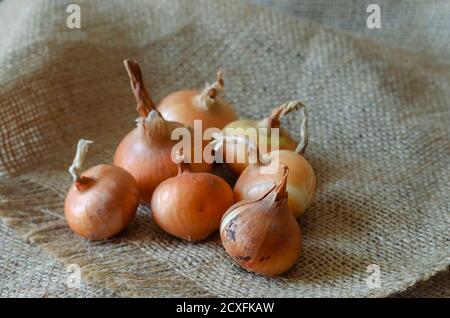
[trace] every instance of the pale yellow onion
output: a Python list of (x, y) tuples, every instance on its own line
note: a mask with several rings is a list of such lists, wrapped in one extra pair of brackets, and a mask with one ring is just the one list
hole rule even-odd
[[(268, 147), (260, 148), (261, 152), (264, 153), (272, 151), (272, 140), (271, 129), (275, 128), (279, 129), (278, 133), (278, 137), (275, 141), (279, 150), (295, 150), (298, 143), (281, 125), (281, 120), (285, 115), (303, 108), (304, 104), (300, 101), (289, 101), (273, 109), (269, 116), (260, 120), (256, 120), (242, 119), (234, 121), (224, 127), (223, 132), (225, 135), (232, 136), (246, 137), (246, 131), (251, 130), (256, 131), (256, 136), (257, 140), (253, 140), (259, 145), (263, 143)], [(247, 156), (248, 150), (244, 145), (231, 142), (224, 145), (224, 157), (225, 161), (233, 172), (238, 175), (242, 173), (248, 165), (249, 161)], [(237, 160), (241, 151), (244, 156), (244, 161)], [(262, 138), (259, 136), (265, 136)]]
[(234, 193), (236, 201), (258, 198), (268, 191), (272, 186), (280, 180), (279, 167), (281, 164), (289, 167), (290, 171), (287, 183), (287, 188), (289, 195), (288, 203), (289, 209), (296, 218), (302, 215), (312, 202), (316, 189), (316, 177), (313, 168), (303, 156), (308, 142), (307, 129), (307, 117), (305, 109), (302, 107), (301, 140), (295, 151), (285, 150), (278, 150), (265, 154), (260, 154), (257, 146), (240, 137), (217, 135), (214, 137), (220, 140), (216, 148), (219, 148), (222, 143), (227, 143), (233, 139), (239, 143), (247, 143), (249, 151), (254, 151), (257, 153), (255, 162), (250, 164), (239, 177), (234, 187)]
[(235, 185), (234, 190), (235, 200), (255, 199), (268, 190), (280, 177), (279, 173), (266, 173), (263, 171), (276, 171), (277, 165), (287, 165), (290, 169), (287, 187), (289, 195), (288, 201), (289, 209), (296, 218), (302, 215), (312, 202), (316, 189), (316, 177), (313, 169), (306, 159), (301, 155), (296, 152), (287, 150), (282, 150), (269, 153), (265, 157), (269, 163), (265, 165), (260, 163), (250, 164), (239, 177)]

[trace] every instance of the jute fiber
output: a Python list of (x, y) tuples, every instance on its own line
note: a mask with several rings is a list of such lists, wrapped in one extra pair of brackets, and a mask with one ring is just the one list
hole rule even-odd
[[(3, 221), (26, 239), (68, 264), (79, 264), (85, 281), (120, 296), (323, 297), (361, 296), (366, 297), (386, 296), (398, 292), (447, 268), (450, 262), (449, 243), (449, 183), (450, 157), (449, 132), (450, 66), (403, 50), (389, 48), (368, 40), (338, 33), (276, 13), (230, 1), (79, 1), (82, 17), (81, 29), (67, 29), (65, 10), (70, 1), (4, 1), (0, 5), (0, 113), (0, 213)], [(302, 258), (292, 270), (279, 278), (266, 278), (241, 270), (224, 251), (217, 234), (200, 243), (186, 243), (164, 233), (155, 225), (148, 207), (142, 206), (128, 230), (111, 240), (91, 243), (75, 236), (67, 226), (63, 214), (63, 201), (71, 180), (67, 170), (72, 161), (77, 139), (93, 139), (86, 166), (110, 162), (115, 148), (123, 136), (134, 127), (135, 104), (122, 62), (123, 58), (134, 58), (141, 62), (146, 83), (156, 102), (174, 90), (190, 87), (202, 88), (205, 82), (211, 82), (219, 66), (224, 70), (226, 95), (242, 117), (258, 118), (285, 100), (302, 99), (310, 114), (309, 143), (306, 156), (317, 173), (318, 187), (314, 203), (300, 221), (304, 238)], [(369, 288), (367, 266), (378, 265), (382, 276), (380, 288)], [(285, 124), (298, 137), (298, 118), (289, 115)]]
[[(377, 39), (391, 46), (403, 47), (416, 53), (425, 54), (434, 60), (438, 60), (444, 62), (450, 59), (450, 2), (446, 0), (430, 0), (426, 1), (418, 0), (380, 0), (374, 1), (368, 0), (245, 0), (243, 1), (265, 5), (269, 7), (306, 20), (313, 21), (334, 29), (349, 31)], [(370, 14), (367, 10), (370, 4), (377, 4), (380, 8), (380, 28), (367, 28), (367, 19)]]

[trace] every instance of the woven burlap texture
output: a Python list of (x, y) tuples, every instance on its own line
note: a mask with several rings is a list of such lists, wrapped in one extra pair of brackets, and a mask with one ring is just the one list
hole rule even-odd
[[(279, 14), (229, 1), (79, 1), (82, 15), (82, 29), (67, 29), (65, 9), (69, 1), (28, 1), (25, 10), (18, 1), (4, 1), (0, 17), (4, 26), (0, 31), (0, 170), (0, 213), (4, 222), (32, 242), (67, 263), (81, 265), (84, 280), (123, 296), (201, 296), (302, 297), (383, 296), (400, 291), (446, 268), (450, 262), (448, 243), (449, 215), (449, 66), (400, 50), (389, 49), (368, 40), (341, 34)], [(68, 229), (63, 216), (63, 201), (71, 180), (67, 170), (73, 158), (76, 142), (80, 137), (94, 139), (86, 166), (110, 162), (115, 148), (125, 133), (134, 127), (135, 106), (122, 58), (139, 59), (149, 89), (156, 101), (177, 89), (202, 86), (213, 79), (219, 66), (224, 70), (226, 95), (242, 117), (258, 118), (279, 103), (291, 99), (302, 99), (308, 107), (310, 141), (306, 157), (317, 172), (318, 188), (314, 203), (300, 221), (304, 236), (303, 255), (295, 267), (280, 278), (266, 278), (246, 272), (233, 264), (215, 235), (204, 242), (194, 244), (181, 241), (162, 232), (155, 224), (147, 207), (141, 207), (137, 217), (127, 231), (109, 241), (91, 243), (77, 237)], [(368, 288), (367, 281), (369, 264), (379, 265), (381, 272), (381, 288)], [(297, 118), (290, 116), (285, 124), (298, 136)]]

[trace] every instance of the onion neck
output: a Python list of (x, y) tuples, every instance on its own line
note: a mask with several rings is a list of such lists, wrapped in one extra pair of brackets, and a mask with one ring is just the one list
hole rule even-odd
[(137, 103), (137, 112), (139, 113), (140, 117), (145, 119), (152, 109), (159, 113), (147, 90), (146, 89), (143, 80), (141, 69), (137, 61), (131, 60), (124, 60), (124, 64), (128, 74), (130, 81), (131, 86)]
[(216, 81), (212, 84), (207, 84), (203, 90), (199, 95), (195, 97), (194, 104), (203, 110), (207, 110), (217, 101), (218, 95), (224, 88), (224, 82), (222, 76), (222, 70), (218, 70), (216, 77)]
[(186, 173), (190, 173), (191, 171), (191, 164), (186, 162), (185, 163), (184, 157), (178, 164), (178, 175), (180, 175)]
[(305, 153), (308, 143), (308, 134), (307, 130), (308, 126), (308, 116), (306, 111), (304, 107), (300, 109), (302, 117), (300, 128), (300, 141), (296, 148), (295, 152), (303, 156)]
[(191, 171), (191, 164), (187, 162), (186, 162), (184, 154), (182, 149), (181, 149), (177, 152), (178, 168), (178, 175), (180, 175), (186, 173), (190, 173)]
[(277, 214), (278, 212), (282, 211), (281, 206), (287, 203), (287, 198), (288, 196), (287, 189), (288, 167), (283, 165), (281, 167), (282, 172), (282, 176), (281, 180), (268, 191), (266, 195), (264, 195), (262, 199), (263, 203), (269, 207), (268, 210), (271, 213)]
[(90, 144), (94, 143), (89, 140), (79, 139), (77, 146), (76, 154), (72, 164), (68, 170), (72, 177), (75, 185), (79, 190), (83, 184), (89, 183), (90, 178), (85, 177), (81, 175), (82, 167), (84, 163), (87, 152)]
[(278, 183), (273, 185), (270, 190), (269, 190), (259, 199), (254, 202), (260, 202), (268, 207), (268, 211), (271, 213), (276, 213), (280, 211), (280, 206), (285, 203), (288, 195), (287, 190), (288, 167), (283, 165), (281, 167), (282, 176), (281, 179)]
[(86, 185), (87, 185), (93, 181), (94, 180), (88, 177), (84, 176), (81, 175), (74, 183), (76, 189), (80, 191), (84, 189)]
[(270, 132), (270, 128), (279, 128), (280, 126), (280, 121), (274, 119), (269, 116), (259, 121), (258, 120), (257, 127), (260, 128), (266, 128), (268, 129), (268, 133)]
[(260, 151), (259, 146), (253, 143), (249, 143), (248, 147), (249, 155), (249, 156), (253, 154), (256, 156), (256, 161), (253, 163), (250, 164), (254, 164), (258, 166), (262, 166), (269, 165), (271, 162), (270, 158), (269, 158), (262, 153)]
[(283, 104), (273, 109), (271, 113), (268, 117), (264, 119), (259, 122), (260, 127), (272, 128), (276, 128), (280, 127), (280, 122), (281, 118), (292, 112), (297, 111), (304, 107), (304, 104), (300, 101), (296, 100), (294, 101), (290, 101)]
[(168, 122), (164, 120), (161, 114), (157, 109), (146, 89), (143, 81), (141, 69), (136, 61), (129, 60), (125, 60), (124, 64), (130, 79), (130, 83), (137, 103), (137, 111), (140, 116), (137, 120), (138, 127), (142, 127), (144, 138), (148, 145), (154, 144), (160, 142), (166, 142), (168, 133), (170, 138), (170, 133), (168, 126)]
[(232, 135), (232, 136), (227, 135), (223, 133), (216, 133), (212, 134), (213, 142), (215, 143), (214, 148), (215, 153), (221, 148), (223, 149), (223, 145), (228, 142), (242, 144), (246, 144), (249, 157), (255, 154), (256, 160), (250, 164), (255, 164), (261, 166), (270, 164), (271, 160), (260, 152), (258, 145), (253, 142), (249, 140), (248, 136), (245, 137)]
[(159, 112), (154, 109), (148, 113), (146, 118), (141, 117), (137, 119), (137, 126), (142, 128), (143, 132), (144, 139), (147, 141), (148, 145), (156, 144), (160, 143), (167, 144), (168, 141), (170, 141), (171, 133), (171, 128), (168, 121), (163, 118)]
[(275, 201), (279, 201), (287, 197), (287, 181), (289, 172), (289, 168), (287, 166), (283, 165), (281, 166), (282, 176), (280, 181), (273, 190), (276, 194)]

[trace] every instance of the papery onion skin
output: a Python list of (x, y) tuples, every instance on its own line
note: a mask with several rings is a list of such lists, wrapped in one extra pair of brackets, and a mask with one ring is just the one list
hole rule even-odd
[(163, 230), (172, 235), (190, 241), (197, 241), (205, 239), (219, 228), (220, 222), (224, 212), (234, 203), (233, 193), (229, 185), (222, 179), (214, 175), (207, 173), (193, 173), (185, 172), (175, 177), (166, 180), (159, 185), (155, 191), (151, 203), (151, 209), (156, 222)]
[[(241, 218), (238, 226), (233, 230), (235, 220), (231, 220), (228, 226), (224, 227), (221, 233), (222, 242), (230, 256), (240, 265), (250, 271), (260, 274), (270, 276), (281, 275), (292, 267), (297, 261), (301, 253), (301, 232), (299, 227), (292, 215), (288, 213), (288, 216), (294, 219), (294, 222), (288, 222), (284, 220), (279, 220), (279, 222), (273, 222), (272, 219), (266, 219), (262, 218), (257, 222), (250, 216)], [(252, 244), (248, 244), (248, 241), (243, 241), (238, 238), (243, 234), (256, 242), (263, 242), (266, 244), (260, 244), (258, 249), (254, 249)], [(268, 233), (262, 230), (263, 227), (269, 228)], [(290, 235), (285, 235), (285, 233), (294, 233)], [(285, 224), (288, 224), (287, 229)]]
[[(249, 165), (248, 150), (246, 145), (233, 143), (226, 143), (224, 146), (224, 157), (228, 167), (237, 175), (240, 175), (245, 169)], [(223, 129), (223, 133), (230, 136), (246, 137), (245, 130), (253, 128), (257, 129), (262, 128), (259, 124), (259, 121), (251, 120), (238, 120), (229, 124)], [(289, 150), (294, 151), (296, 148), (298, 143), (283, 127), (279, 127), (278, 149), (283, 150)], [(269, 135), (263, 140), (261, 140), (258, 135), (256, 144), (261, 145), (264, 141), (268, 147), (259, 147), (262, 154), (272, 151), (271, 139)], [(241, 151), (244, 155), (245, 161), (241, 163), (238, 159), (238, 155)]]
[(267, 194), (256, 200), (247, 200), (236, 203), (227, 210), (221, 222), (220, 233), (222, 242), (228, 254), (241, 266), (249, 271), (264, 275), (271, 276), (281, 275), (290, 269), (300, 257), (302, 240), (300, 226), (288, 209), (286, 197), (277, 202), (273, 202)]
[[(169, 178), (177, 175), (178, 169), (177, 163), (173, 161), (171, 156), (172, 148), (179, 142), (176, 140), (171, 140), (170, 135), (172, 130), (184, 126), (174, 122), (165, 121), (163, 124), (168, 132), (162, 133), (160, 138), (147, 138), (146, 133), (142, 126), (137, 127), (124, 137), (117, 149), (113, 159), (114, 164), (127, 170), (135, 179), (138, 185), (142, 202), (150, 204), (153, 192), (160, 183)], [(205, 162), (192, 164), (192, 170), (195, 172), (207, 172), (211, 170), (212, 165)], [(195, 145), (192, 141), (191, 146), (191, 153), (193, 154)]]
[(202, 120), (202, 130), (204, 131), (209, 128), (216, 128), (221, 129), (226, 125), (231, 122), (238, 119), (232, 105), (219, 97), (217, 97), (214, 103), (206, 109), (204, 109), (200, 106), (197, 105), (196, 100), (201, 93), (200, 91), (194, 90), (183, 90), (171, 94), (164, 98), (159, 104), (157, 108), (165, 119), (182, 123), (190, 127), (194, 128), (194, 120)]
[(149, 147), (144, 137), (139, 137), (143, 132), (138, 127), (129, 133), (122, 141), (117, 148), (113, 161), (116, 166), (122, 167), (128, 171), (135, 178), (140, 194), (141, 201), (145, 203), (150, 203), (153, 191), (164, 180), (177, 174), (177, 165), (171, 159), (171, 149), (170, 145), (162, 145)]
[[(288, 131), (281, 127), (281, 119), (288, 114), (299, 110), (305, 115), (304, 104), (298, 100), (292, 100), (273, 108), (269, 116), (260, 120), (251, 120), (247, 119), (237, 120), (228, 124), (223, 130), (224, 136), (236, 136), (242, 138), (257, 139), (250, 141), (258, 145), (261, 154), (277, 150), (290, 150), (294, 151), (297, 147), (298, 142), (290, 135)], [(247, 145), (238, 145), (235, 143), (226, 143), (224, 146), (225, 161), (235, 174), (240, 175), (248, 165), (249, 161), (248, 156)], [(278, 129), (278, 131), (273, 131), (273, 129)], [(278, 144), (272, 144), (273, 141)], [(246, 160), (238, 157), (241, 156)]]
[[(127, 134), (121, 142), (115, 152), (113, 163), (118, 166), (123, 168), (132, 174), (138, 185), (141, 201), (149, 204), (151, 201), (152, 193), (159, 184), (166, 179), (176, 175), (178, 170), (177, 165), (172, 158), (172, 149), (180, 142), (177, 140), (172, 140), (172, 133), (177, 129), (187, 129), (191, 140), (191, 157), (194, 158), (195, 148), (203, 154), (203, 149), (204, 143), (197, 145), (194, 141), (194, 134), (192, 129), (178, 122), (165, 119), (155, 107), (153, 102), (144, 84), (140, 67), (136, 61), (130, 60), (125, 60), (124, 64), (130, 79), (131, 87), (137, 103), (137, 110), (140, 116), (137, 122), (137, 127)], [(193, 164), (193, 171), (199, 171), (206, 172), (211, 170), (212, 165), (204, 161)]]
[(81, 184), (74, 183), (70, 188), (66, 197), (64, 206), (65, 216), (69, 227), (77, 234), (89, 240), (101, 240), (109, 238), (123, 231), (129, 224), (135, 215), (139, 202), (139, 194), (136, 182), (132, 176), (122, 168), (111, 165), (97, 165), (83, 172), (80, 179), (87, 180)]
[[(270, 161), (272, 166), (279, 164), (287, 166), (290, 170), (287, 182), (288, 200), (289, 209), (296, 218), (300, 217), (311, 204), (316, 190), (316, 177), (313, 169), (306, 159), (301, 155), (296, 152), (285, 150), (271, 152), (267, 157)], [(257, 164), (250, 164), (239, 177), (234, 188), (235, 201), (256, 199), (261, 196), (271, 188), (280, 178), (280, 175), (277, 168), (271, 168), (271, 171), (278, 171), (274, 174), (262, 173), (264, 166)]]

